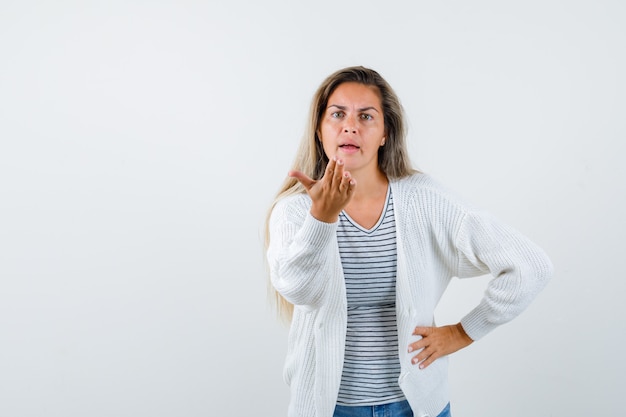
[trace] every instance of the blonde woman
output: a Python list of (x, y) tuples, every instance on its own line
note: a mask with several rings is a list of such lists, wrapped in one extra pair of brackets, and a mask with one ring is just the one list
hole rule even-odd
[[(552, 265), (542, 250), (518, 232), (456, 196), (427, 175), (412, 169), (407, 153), (403, 109), (394, 91), (376, 71), (362, 67), (349, 67), (333, 73), (321, 85), (313, 97), (308, 127), (293, 166), (269, 213), (267, 227), (267, 256), (270, 280), (281, 314), (291, 320), (284, 376), (292, 391), (288, 412), (289, 417), (451, 416), (447, 381), (447, 356), (464, 348), (523, 311), (551, 277)], [(493, 276), (481, 302), (458, 323), (439, 327), (434, 324), (434, 309), (452, 277), (480, 276), (488, 273)]]

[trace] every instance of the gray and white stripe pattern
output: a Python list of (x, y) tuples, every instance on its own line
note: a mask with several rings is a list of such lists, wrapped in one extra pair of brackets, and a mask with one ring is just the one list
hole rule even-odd
[(355, 223), (344, 211), (340, 214), (337, 235), (341, 259), (345, 278), (348, 304), (348, 321), (344, 365), (338, 399), (339, 405), (378, 405), (405, 399), (398, 383), (400, 368), (398, 353), (398, 336), (397, 332), (395, 296), (397, 258), (395, 224), (392, 195), (389, 187), (385, 206), (379, 221), (370, 231)]

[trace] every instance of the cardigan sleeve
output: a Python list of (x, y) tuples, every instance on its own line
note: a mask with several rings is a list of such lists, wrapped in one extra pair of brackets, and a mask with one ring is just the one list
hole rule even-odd
[(269, 224), (270, 241), (267, 252), (267, 257), (271, 282), (275, 289), (289, 302), (296, 305), (317, 305), (321, 298), (325, 284), (335, 265), (334, 260), (336, 253), (336, 235), (337, 223), (325, 223), (314, 218), (305, 204), (300, 204), (292, 198), (287, 198), (278, 202), (272, 211)]
[(480, 211), (471, 211), (466, 213), (457, 236), (456, 243), (459, 256), (458, 277), (476, 276), (478, 272), (493, 275), (479, 304), (460, 321), (468, 336), (474, 340), (478, 340), (498, 326), (511, 320), (521, 313), (544, 287), (552, 276), (553, 268), (551, 261), (542, 249), (514, 229), (498, 221), (488, 213)]

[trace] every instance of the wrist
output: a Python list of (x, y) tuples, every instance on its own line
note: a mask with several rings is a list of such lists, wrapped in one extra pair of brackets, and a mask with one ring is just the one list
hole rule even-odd
[(312, 207), (310, 211), (310, 213), (316, 220), (327, 223), (334, 223), (338, 221), (338, 217), (339, 213), (330, 213), (326, 210), (317, 209), (316, 207)]
[(468, 335), (460, 322), (455, 325), (455, 327), (461, 339), (464, 340), (467, 345), (473, 343), (473, 339)]

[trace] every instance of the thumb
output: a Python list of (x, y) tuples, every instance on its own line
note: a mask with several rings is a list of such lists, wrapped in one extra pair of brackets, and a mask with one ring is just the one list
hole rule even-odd
[(309, 177), (305, 174), (300, 171), (294, 170), (290, 171), (289, 170), (288, 176), (297, 179), (308, 191), (317, 181)]

